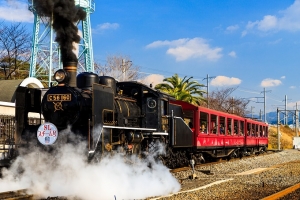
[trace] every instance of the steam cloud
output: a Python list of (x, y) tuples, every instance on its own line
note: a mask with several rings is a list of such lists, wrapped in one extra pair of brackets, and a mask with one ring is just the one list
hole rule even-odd
[(78, 29), (75, 23), (86, 18), (86, 12), (82, 8), (75, 6), (74, 0), (33, 0), (33, 4), (36, 11), (39, 16), (43, 16), (51, 18), (53, 17), (53, 27), (56, 33), (56, 40), (59, 44), (61, 49), (61, 56), (63, 62), (68, 62), (70, 61), (77, 62), (77, 57), (72, 51), (74, 48), (72, 42), (80, 43), (80, 37), (78, 34)]
[[(68, 198), (92, 200), (111, 199), (144, 199), (148, 197), (158, 196), (178, 192), (180, 189), (180, 184), (164, 165), (154, 162), (153, 157), (149, 156), (145, 161), (135, 156), (128, 157), (120, 154), (106, 156), (97, 163), (86, 163), (86, 143), (81, 142), (74, 145), (69, 143), (61, 146), (50, 153), (43, 152), (37, 149), (32, 149), (29, 153), (19, 156), (10, 168), (2, 170), (3, 177), (0, 180), (0, 192), (27, 188), (32, 194), (37, 194), (42, 198), (46, 198), (50, 196), (67, 196)], [(149, 163), (151, 163), (151, 168), (148, 167)], [(161, 151), (161, 148), (156, 150)]]

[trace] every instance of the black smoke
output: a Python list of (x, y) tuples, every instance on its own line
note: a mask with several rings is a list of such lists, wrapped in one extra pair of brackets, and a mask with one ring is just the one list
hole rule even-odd
[(80, 37), (78, 34), (78, 29), (75, 23), (80, 20), (84, 20), (86, 16), (86, 12), (82, 8), (75, 6), (74, 0), (34, 0), (33, 5), (36, 11), (39, 16), (43, 16), (53, 18), (53, 22), (52, 26), (56, 33), (55, 41), (59, 44), (61, 51), (61, 58), (63, 62), (71, 62), (69, 61), (77, 62), (77, 58), (73, 51), (74, 47), (73, 46), (73, 42), (80, 43)]

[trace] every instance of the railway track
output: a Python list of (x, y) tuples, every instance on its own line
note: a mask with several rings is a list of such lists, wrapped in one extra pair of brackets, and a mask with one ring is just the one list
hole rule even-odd
[(3, 200), (32, 200), (34, 199), (32, 194), (27, 194), (27, 190), (26, 189), (22, 189), (22, 190), (9, 191), (0, 193), (0, 199)]
[[(300, 184), (299, 169), (300, 161), (298, 152), (293, 150), (287, 150), (272, 154), (269, 151), (269, 155), (253, 157), (252, 156), (246, 157), (241, 160), (238, 159), (227, 162), (225, 161), (208, 163), (201, 165), (195, 167), (195, 172), (197, 176), (196, 180), (191, 180), (192, 169), (187, 167), (171, 170), (174, 175), (179, 181), (182, 187), (180, 192), (170, 195), (170, 197), (158, 197), (152, 199), (160, 199), (169, 200), (167, 199), (177, 200), (185, 198), (196, 199), (218, 199), (222, 200), (227, 199), (261, 199), (268, 200), (272, 199), (289, 200), (299, 200), (300, 194)], [(200, 169), (211, 171), (209, 176), (205, 173), (198, 173), (202, 172)], [(226, 184), (221, 182), (226, 180)], [(246, 160), (250, 157), (250, 161)]]
[(262, 199), (263, 200), (270, 200), (279, 199), (287, 196), (292, 193), (293, 193), (297, 190), (300, 189), (300, 183), (297, 184), (292, 186), (281, 191), (271, 195)]
[(18, 190), (2, 192), (0, 194), (0, 200), (66, 200), (69, 198), (65, 197), (54, 197), (38, 198), (36, 195), (32, 194), (28, 194), (28, 191), (25, 189), (21, 189), (23, 190)]
[[(212, 161), (201, 164), (198, 164), (194, 166), (195, 170), (199, 171), (206, 174), (210, 174), (210, 170), (198, 170), (197, 167), (210, 166), (224, 162), (228, 162), (236, 160), (245, 159), (247, 159), (253, 157), (262, 156), (266, 154), (276, 153), (277, 152), (281, 152), (277, 150), (268, 150), (266, 153), (257, 155), (256, 154), (252, 154), (247, 156), (245, 156), (241, 158), (233, 158), (229, 161), (225, 159), (220, 159), (216, 161)], [(189, 166), (187, 166), (185, 167), (178, 168), (172, 169), (170, 171), (171, 173), (175, 173), (183, 171), (191, 170), (193, 168)]]

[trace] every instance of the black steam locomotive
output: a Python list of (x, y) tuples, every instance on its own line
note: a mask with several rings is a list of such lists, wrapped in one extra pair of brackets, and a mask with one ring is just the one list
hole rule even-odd
[[(16, 114), (17, 132), (16, 137), (19, 147), (34, 143), (43, 146), (48, 147), (57, 145), (66, 133), (66, 129), (70, 128), (71, 131), (87, 142), (87, 153), (89, 160), (100, 156), (107, 152), (122, 151), (131, 154), (141, 155), (156, 147), (157, 141), (163, 142), (166, 146), (167, 150), (167, 154), (163, 156), (163, 160), (167, 166), (174, 166), (174, 161), (180, 159), (181, 164), (188, 164), (188, 157), (189, 151), (192, 147), (192, 131), (183, 120), (183, 112), (181, 107), (170, 103), (170, 100), (174, 100), (171, 96), (135, 81), (118, 82), (114, 78), (106, 76), (99, 76), (93, 73), (88, 72), (84, 72), (77, 75), (77, 67), (75, 62), (64, 63), (64, 68), (55, 72), (54, 77), (58, 85), (45, 89), (38, 89), (22, 87), (18, 87), (16, 93)], [(40, 116), (40, 125), (32, 125), (28, 123), (28, 113), (38, 113)]]

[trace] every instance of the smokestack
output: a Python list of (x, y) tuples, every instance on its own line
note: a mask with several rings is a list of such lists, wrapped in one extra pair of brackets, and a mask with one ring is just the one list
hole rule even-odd
[(77, 73), (77, 62), (64, 62), (63, 65), (63, 69), (68, 72), (68, 73), (70, 77), (68, 86), (73, 87), (77, 87), (76, 79)]

